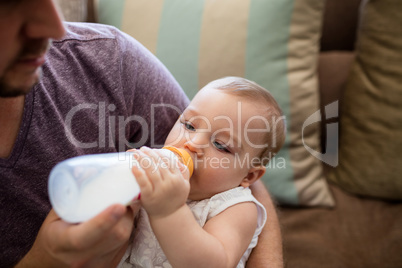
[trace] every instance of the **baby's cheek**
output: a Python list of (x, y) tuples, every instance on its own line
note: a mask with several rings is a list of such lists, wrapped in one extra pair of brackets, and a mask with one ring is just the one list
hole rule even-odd
[(181, 131), (180, 131), (181, 129), (180, 125), (176, 124), (171, 130), (167, 138), (166, 137), (165, 145), (175, 146), (176, 147), (180, 147), (180, 145), (184, 144), (185, 141), (183, 141), (184, 135), (185, 134)]

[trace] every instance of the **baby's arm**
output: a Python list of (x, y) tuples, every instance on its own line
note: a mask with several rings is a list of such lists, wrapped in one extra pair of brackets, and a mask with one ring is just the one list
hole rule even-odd
[(184, 206), (175, 212), (165, 217), (150, 217), (150, 221), (154, 232), (166, 256), (173, 267), (235, 267), (244, 253), (252, 239), (257, 223), (257, 209), (254, 203), (247, 203), (235, 204), (207, 222), (202, 229), (195, 220), (188, 206)]
[[(204, 228), (200, 227), (189, 208), (185, 203), (188, 193), (188, 184), (177, 171), (161, 169), (157, 172), (153, 172), (149, 169), (132, 169), (141, 187), (141, 201), (147, 212), (153, 230), (166, 256), (173, 267), (235, 267), (251, 241), (257, 225), (257, 209), (254, 203), (248, 202), (235, 205), (227, 209), (207, 222)], [(145, 150), (146, 155), (156, 160), (157, 158), (156, 152)], [(186, 195), (183, 200), (183, 191)]]

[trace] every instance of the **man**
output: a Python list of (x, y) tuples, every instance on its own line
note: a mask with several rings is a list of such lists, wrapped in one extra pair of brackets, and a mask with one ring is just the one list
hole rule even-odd
[[(61, 221), (50, 207), (47, 192), (47, 178), (52, 167), (58, 162), (70, 157), (84, 154), (123, 151), (130, 147), (161, 145), (181, 110), (187, 105), (188, 101), (177, 83), (161, 63), (137, 42), (111, 27), (81, 24), (63, 24), (52, 0), (0, 0), (0, 178), (2, 186), (0, 190), (0, 263), (2, 267), (83, 267), (113, 267), (118, 263), (127, 246), (137, 207), (125, 207), (116, 203), (94, 218), (81, 224), (71, 225)], [(259, 189), (253, 191), (266, 206), (273, 223), (263, 234), (261, 244), (252, 254), (249, 267), (257, 267), (265, 261), (273, 266), (282, 264), (280, 234), (273, 205), (261, 184)]]

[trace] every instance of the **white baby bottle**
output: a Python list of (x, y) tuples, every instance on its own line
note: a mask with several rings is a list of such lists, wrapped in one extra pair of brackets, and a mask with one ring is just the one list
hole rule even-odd
[[(65, 221), (71, 223), (76, 223), (88, 220), (95, 216), (111, 205), (117, 203), (125, 205), (129, 205), (133, 200), (138, 199), (140, 193), (140, 189), (134, 176), (131, 170), (134, 161), (133, 152), (127, 152), (123, 153), (110, 153), (79, 156), (62, 161), (53, 168), (49, 176), (48, 187), (50, 201), (56, 213)], [(188, 167), (191, 176), (193, 169), (193, 160), (186, 150), (168, 146), (161, 150), (166, 157), (163, 161), (172, 163), (177, 158)]]

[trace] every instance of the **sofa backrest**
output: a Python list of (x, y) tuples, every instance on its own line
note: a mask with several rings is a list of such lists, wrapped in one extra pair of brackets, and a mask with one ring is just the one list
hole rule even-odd
[(350, 51), (354, 50), (356, 38), (356, 34), (359, 21), (360, 5), (363, 0), (326, 0), (326, 4), (324, 14), (322, 30), (321, 47), (321, 51), (330, 51), (335, 50)]

